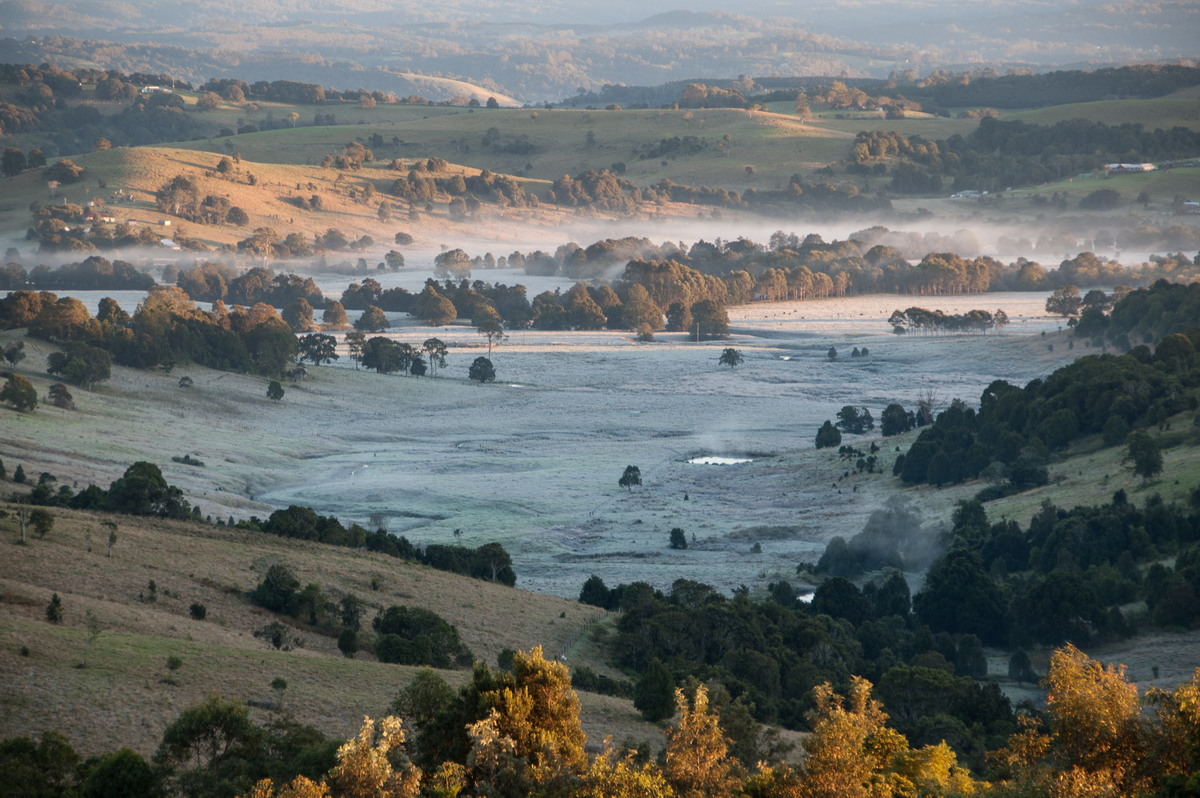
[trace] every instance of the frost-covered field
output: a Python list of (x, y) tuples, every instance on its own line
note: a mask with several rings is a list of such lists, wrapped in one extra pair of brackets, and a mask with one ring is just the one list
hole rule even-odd
[[(120, 370), (94, 394), (76, 391), (79, 410), (71, 413), (44, 406), (27, 418), (5, 413), (0, 458), (69, 482), (106, 484), (135, 459), (153, 459), (208, 515), (243, 517), (295, 503), (350, 521), (379, 523), (418, 542), (501, 543), (513, 554), (520, 587), (573, 597), (593, 572), (611, 585), (641, 579), (663, 588), (684, 576), (728, 589), (793, 574), (796, 563), (816, 557), (830, 536), (857, 532), (868, 514), (896, 490), (889, 475), (896, 444), (870, 435), (843, 441), (863, 448), (880, 439), (885, 476), (843, 476), (851, 464), (812, 446), (817, 427), (845, 404), (865, 404), (876, 417), (890, 401), (912, 407), (918, 395), (930, 390), (944, 402), (959, 396), (974, 404), (985, 386), (997, 377), (1021, 384), (1047, 373), (1084, 350), (1069, 351), (1058, 320), (1043, 316), (1044, 293), (936, 298), (881, 296), (732, 308), (733, 335), (728, 342), (694, 343), (672, 333), (643, 344), (620, 332), (574, 333), (516, 332), (492, 353), (499, 382), (483, 386), (464, 381), (468, 364), (487, 349), (469, 325), (433, 328), (402, 323), (390, 335), (416, 344), (434, 335), (450, 343), (449, 365), (435, 380), (354, 372), (345, 357), (334, 367), (315, 368), (277, 404), (265, 399), (265, 379), (181, 368), (168, 375)], [(971, 308), (1004, 309), (1013, 322), (1000, 334), (957, 336), (895, 336), (885, 321), (893, 310), (916, 304), (958, 313)], [(639, 466), (644, 485), (629, 492), (616, 484), (628, 464)], [(686, 461), (706, 454), (752, 459), (752, 463), (692, 465)], [(716, 363), (725, 345), (741, 349), (745, 363), (732, 370)], [(36, 342), (30, 342), (32, 356), (22, 365), (45, 393)], [(692, 543), (687, 551), (668, 550), (668, 532), (682, 527)], [(185, 453), (204, 461), (202, 469), (170, 462)], [(196, 380), (191, 390), (177, 387), (184, 373)], [(868, 357), (850, 358), (853, 347), (868, 347)], [(826, 358), (831, 345), (840, 353), (836, 362)], [(920, 506), (926, 494), (908, 491)]]

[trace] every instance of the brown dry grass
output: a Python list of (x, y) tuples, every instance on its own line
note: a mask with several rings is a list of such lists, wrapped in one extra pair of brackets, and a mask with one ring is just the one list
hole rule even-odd
[[(7, 686), (0, 700), (0, 736), (35, 735), (52, 728), (62, 730), (84, 754), (96, 754), (127, 744), (147, 755), (153, 752), (165, 726), (186, 707), (215, 692), (246, 701), (273, 702), (270, 681), (276, 677), (287, 679), (286, 706), (299, 719), (333, 735), (351, 735), (365, 714), (379, 715), (413, 675), (414, 669), (378, 663), (365, 651), (352, 661), (339, 655), (334, 639), (297, 626), (305, 645), (290, 652), (274, 651), (252, 634), (276, 617), (249, 604), (245, 597), (272, 562), (287, 562), (305, 584), (314, 581), (336, 597), (353, 592), (373, 610), (395, 604), (413, 604), (431, 609), (455, 625), (478, 659), (493, 663), (501, 649), (543, 646), (549, 656), (564, 651), (603, 613), (578, 603), (460, 577), (378, 555), (220, 527), (117, 516), (118, 538), (110, 559), (103, 515), (55, 508), (56, 523), (49, 536), (18, 546), (14, 515), (0, 520), (0, 677)], [(582, 694), (584, 725), (595, 742), (610, 734), (619, 739), (660, 739), (656, 728), (642, 722), (628, 701)], [(44, 621), (44, 609), (53, 592), (62, 597), (66, 620), (60, 627)], [(102, 630), (89, 648), (87, 613), (94, 615)], [(188, 609), (194, 601), (207, 605), (206, 621), (192, 620)], [(167, 657), (175, 655), (184, 662), (168, 684)], [(452, 685), (465, 682), (467, 671), (445, 672)], [(144, 601), (150, 579), (157, 583), (157, 601)], [(377, 592), (369, 587), (374, 577), (382, 584)]]

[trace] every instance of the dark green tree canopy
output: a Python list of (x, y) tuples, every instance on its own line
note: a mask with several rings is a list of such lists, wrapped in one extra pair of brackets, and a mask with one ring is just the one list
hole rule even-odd
[(495, 369), (491, 361), (486, 357), (480, 356), (475, 359), (469, 368), (468, 377), (472, 380), (482, 383), (493, 382), (496, 377)]

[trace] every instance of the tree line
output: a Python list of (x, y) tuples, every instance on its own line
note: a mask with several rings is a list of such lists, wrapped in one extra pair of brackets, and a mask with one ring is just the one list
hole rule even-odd
[(110, 298), (102, 300), (95, 318), (78, 299), (57, 296), (49, 292), (19, 291), (9, 293), (0, 303), (0, 327), (7, 329), (26, 327), (30, 336), (69, 346), (83, 346), (106, 351), (117, 364), (139, 368), (173, 366), (180, 362), (192, 362), (213, 368), (274, 375), (282, 372), (299, 351), (294, 333), (270, 305), (260, 302), (250, 307), (226, 308), (223, 302), (216, 302), (212, 311), (199, 310), (179, 288), (153, 287), (132, 317)]
[[(520, 796), (693, 798), (858, 796), (1021, 795), (1059, 794), (1067, 786), (1073, 794), (1172, 795), (1187, 790), (1199, 764), (1194, 743), (1197, 730), (1192, 706), (1200, 693), (1200, 674), (1172, 690), (1153, 689), (1142, 696), (1120, 666), (1104, 666), (1070, 645), (1053, 652), (1044, 684), (1049, 694), (1045, 710), (1024, 710), (1017, 728), (988, 752), (986, 780), (962, 765), (946, 742), (919, 745), (898, 728), (913, 723), (905, 697), (922, 694), (936, 700), (945, 680), (930, 679), (899, 695), (857, 676), (838, 689), (826, 682), (814, 689), (802, 764), (786, 764), (777, 753), (754, 762), (720, 694), (695, 681), (673, 691), (664, 752), (653, 762), (641, 750), (607, 741), (591, 754), (579, 720), (580, 704), (565, 664), (546, 660), (540, 648), (513, 653), (505, 668), (477, 664), (472, 679), (456, 692), (432, 670), (421, 671), (397, 696), (378, 723), (367, 716), (358, 734), (345, 741), (334, 740), (278, 711), (265, 726), (253, 723), (245, 705), (216, 696), (183, 711), (166, 729), (151, 763), (128, 747), (84, 762), (60, 733), (47, 731), (38, 742), (21, 736), (0, 742), (7, 783), (21, 794), (42, 795), (238, 795), (250, 798), (362, 798), (452, 795), (516, 798)], [(943, 692), (939, 705), (951, 704), (957, 697)]]
[(890, 188), (898, 193), (938, 193), (945, 180), (957, 189), (1000, 191), (1012, 186), (1042, 184), (1098, 169), (1106, 163), (1156, 161), (1191, 157), (1200, 147), (1200, 135), (1184, 127), (1148, 130), (1140, 123), (1109, 124), (1080, 119), (1060, 121), (1050, 126), (984, 116), (976, 129), (966, 136), (959, 134), (934, 142), (892, 131), (860, 132), (851, 151), (855, 163), (861, 165), (889, 156), (902, 158), (904, 163), (894, 168)]

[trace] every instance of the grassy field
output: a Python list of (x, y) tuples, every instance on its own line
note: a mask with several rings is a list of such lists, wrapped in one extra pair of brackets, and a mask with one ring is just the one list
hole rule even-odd
[(1129, 100), (1110, 100), (1062, 105), (1003, 114), (1002, 118), (1019, 120), (1034, 124), (1051, 125), (1061, 121), (1084, 119), (1114, 125), (1129, 123), (1138, 123), (1150, 130), (1157, 128), (1167, 129), (1178, 126), (1196, 129), (1200, 124), (1200, 87), (1190, 87), (1160, 98)]
[[(288, 563), (304, 584), (316, 583), (336, 598), (352, 592), (366, 602), (365, 627), (378, 609), (395, 604), (423, 605), (455, 624), (477, 658), (494, 664), (501, 649), (543, 646), (547, 656), (568, 655), (572, 664), (585, 664), (611, 674), (587, 640), (588, 630), (604, 613), (579, 603), (460, 577), (382, 556), (204, 525), (118, 517), (117, 541), (109, 558), (103, 516), (55, 508), (51, 534), (20, 547), (12, 505), (5, 505), (0, 531), (5, 566), (0, 577), (0, 673), (7, 687), (0, 699), (0, 738), (58, 728), (86, 755), (110, 751), (116, 741), (151, 755), (165, 727), (181, 710), (214, 692), (248, 702), (275, 703), (271, 680), (282, 676), (288, 684), (283, 703), (298, 719), (332, 735), (352, 735), (364, 714), (379, 716), (415, 672), (412, 668), (378, 663), (368, 651), (351, 660), (340, 656), (333, 639), (296, 624), (292, 630), (304, 643), (291, 652), (276, 651), (252, 634), (277, 617), (250, 605), (245, 596), (274, 562)], [(662, 743), (658, 729), (641, 721), (629, 702), (583, 693), (585, 729), (596, 743), (605, 735)], [(43, 611), (53, 592), (61, 597), (66, 612), (63, 626), (46, 623)], [(205, 621), (191, 619), (188, 608), (196, 601), (208, 608)], [(443, 672), (452, 685), (465, 682), (468, 671)], [(169, 656), (182, 658), (183, 666), (172, 675), (165, 666)], [(89, 643), (88, 612), (100, 633)], [(146, 600), (151, 579), (157, 586), (157, 600)]]

